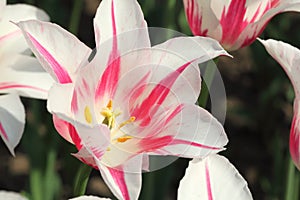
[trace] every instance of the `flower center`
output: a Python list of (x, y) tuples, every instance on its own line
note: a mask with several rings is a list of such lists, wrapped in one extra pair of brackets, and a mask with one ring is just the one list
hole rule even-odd
[[(121, 116), (121, 111), (119, 110), (113, 110), (113, 103), (110, 99), (107, 105), (107, 106), (102, 109), (100, 113), (103, 117), (104, 115), (104, 119), (101, 123), (106, 124), (111, 131), (111, 142), (114, 143), (123, 143), (132, 138), (132, 136), (128, 135), (121, 131), (121, 128), (128, 124), (130, 124), (134, 122), (136, 117), (132, 116), (127, 120), (121, 123), (117, 126), (116, 125), (116, 119), (120, 114)], [(84, 112), (85, 119), (88, 124), (92, 124), (92, 115), (89, 107), (87, 106), (86, 105)]]

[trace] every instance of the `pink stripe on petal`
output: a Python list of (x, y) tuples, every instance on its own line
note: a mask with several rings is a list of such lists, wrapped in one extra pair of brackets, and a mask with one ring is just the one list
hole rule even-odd
[(149, 124), (151, 120), (149, 111), (151, 110), (151, 115), (155, 114), (159, 107), (159, 106), (156, 105), (161, 105), (169, 94), (171, 88), (177, 79), (180, 75), (192, 62), (192, 61), (186, 63), (180, 67), (175, 71), (166, 76), (163, 80), (161, 80), (151, 92), (147, 98), (142, 102), (140, 106), (136, 107), (132, 112), (132, 115), (136, 117), (136, 120), (142, 120), (140, 124), (141, 126), (145, 126)]
[(0, 123), (0, 132), (6, 140), (9, 140), (8, 136), (1, 122)]
[(199, 12), (199, 7), (198, 3), (195, 3), (195, 0), (187, 0), (187, 5), (185, 8), (185, 10), (187, 17), (188, 22), (194, 35), (202, 36), (206, 36), (208, 32), (208, 29), (206, 29), (202, 30), (202, 17), (200, 13)]
[(75, 91), (74, 89), (72, 98), (71, 103), (71, 109), (74, 114), (76, 114), (78, 111), (78, 99), (76, 89)]
[(168, 145), (172, 142), (173, 138), (172, 136), (162, 136), (164, 137), (159, 137), (145, 138), (141, 139), (139, 143), (141, 150), (140, 149), (139, 153), (145, 152), (156, 151), (156, 150), (164, 147)]
[(71, 124), (67, 122), (70, 135), (70, 136), (72, 139), (77, 149), (80, 150), (82, 148), (81, 139), (78, 134), (74, 126)]
[(1, 83), (0, 84), (0, 90), (11, 89), (29, 89), (36, 90), (38, 91), (47, 93), (48, 91), (37, 87), (26, 85), (19, 84), (12, 82), (3, 82)]
[(296, 112), (293, 118), (292, 124), (290, 132), (290, 136), (289, 147), (291, 156), (295, 164), (300, 171), (300, 148), (299, 150), (300, 144), (300, 134), (299, 125), (300, 121), (297, 117), (298, 112), (297, 114)]
[(222, 38), (221, 43), (228, 44), (233, 44), (237, 40), (241, 33), (249, 23), (247, 21), (243, 21), (246, 13), (246, 0), (232, 0), (230, 3), (228, 10), (226, 12), (226, 7), (223, 8), (222, 17), (221, 15), (220, 23), (222, 27)]
[(205, 167), (206, 183), (208, 198), (208, 200), (213, 200), (213, 197), (211, 187), (210, 177), (208, 165), (208, 162), (205, 162)]
[(182, 111), (184, 105), (183, 104), (179, 104), (181, 105), (178, 105), (175, 109), (167, 118), (165, 122), (167, 124), (176, 116)]
[[(143, 93), (147, 87), (146, 83), (149, 78), (151, 74), (149, 71), (144, 77), (142, 77), (140, 81), (133, 87), (132, 88), (130, 92), (129, 90), (130, 97), (129, 101), (129, 105), (134, 105), (134, 104), (136, 101)], [(133, 110), (129, 111), (132, 112), (132, 111)]]
[(21, 35), (22, 32), (19, 30), (15, 31), (14, 31), (5, 35), (4, 34), (1, 38), (0, 36), (0, 43), (5, 42), (7, 40), (19, 35)]
[(107, 168), (109, 171), (114, 181), (118, 186), (121, 191), (122, 195), (124, 199), (125, 200), (130, 200), (130, 198), (128, 190), (125, 179), (125, 175), (124, 172), (118, 169), (111, 168), (107, 167)]
[(27, 32), (28, 36), (37, 50), (45, 59), (48, 64), (50, 64), (51, 67), (57, 78), (59, 82), (63, 84), (66, 83), (72, 83), (72, 79), (70, 78), (69, 73), (65, 70), (63, 66), (61, 66), (49, 52), (36, 40), (33, 36), (28, 33)]
[(190, 145), (196, 147), (204, 148), (205, 149), (216, 150), (220, 150), (223, 148), (217, 147), (216, 147), (205, 145), (198, 143), (184, 140), (180, 139), (174, 139), (170, 145), (174, 145), (181, 144)]
[(96, 93), (96, 100), (100, 99), (101, 98), (106, 94), (108, 94), (111, 99), (113, 95), (114, 95), (117, 84), (118, 84), (120, 71), (120, 64), (121, 60), (120, 58), (120, 54), (118, 50), (117, 39), (117, 34), (115, 17), (114, 6), (114, 2), (113, 0), (111, 6), (112, 20), (112, 24), (113, 36), (112, 40), (113, 40), (112, 50), (110, 54), (106, 69), (105, 70), (102, 75), (99, 85), (97, 86)]

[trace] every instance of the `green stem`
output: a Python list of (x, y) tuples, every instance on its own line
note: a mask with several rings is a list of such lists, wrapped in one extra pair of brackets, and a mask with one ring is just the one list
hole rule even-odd
[(287, 177), (286, 187), (285, 200), (297, 200), (294, 198), (295, 186), (295, 167), (291, 158), (289, 158)]
[(86, 189), (90, 174), (92, 170), (93, 169), (89, 166), (85, 164), (81, 164), (81, 166), (80, 166), (75, 179), (74, 188), (74, 196), (80, 196), (85, 194)]
[(212, 83), (217, 68), (216, 67), (217, 59), (215, 62), (211, 61), (208, 62), (206, 68), (205, 73), (203, 77), (204, 83), (202, 80), (202, 87), (200, 96), (198, 101), (198, 105), (204, 108), (206, 107), (209, 96), (209, 89)]
[(44, 197), (48, 199), (45, 200), (51, 200), (56, 198), (53, 197), (55, 197), (58, 185), (56, 178), (55, 167), (57, 155), (56, 151), (52, 148), (50, 148), (48, 154), (47, 163), (45, 175), (45, 181), (44, 185), (45, 185), (44, 191), (45, 193)]
[(294, 198), (295, 200), (299, 200), (299, 196), (300, 184), (300, 178), (299, 174), (300, 175), (298, 171), (296, 169), (295, 176), (295, 184), (294, 189), (295, 187), (294, 194)]
[(80, 21), (81, 13), (83, 5), (83, 0), (74, 0), (74, 2), (71, 16), (70, 21), (69, 27), (69, 31), (75, 35), (79, 32), (78, 31)]
[(38, 200), (43, 199), (43, 193), (42, 189), (43, 181), (41, 180), (42, 174), (41, 170), (37, 168), (33, 168), (30, 173), (30, 187), (32, 198), (32, 200)]

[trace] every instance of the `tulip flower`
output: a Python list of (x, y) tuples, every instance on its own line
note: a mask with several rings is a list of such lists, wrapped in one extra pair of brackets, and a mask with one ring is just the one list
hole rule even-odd
[(0, 0), (0, 69), (0, 92), (7, 95), (0, 96), (0, 133), (1, 137), (11, 153), (14, 155), (14, 149), (19, 142), (23, 132), (25, 121), (25, 113), (24, 108), (20, 100), (19, 95), (33, 98), (46, 99), (47, 93), (53, 82), (52, 78), (43, 70), (37, 60), (29, 55), (28, 53), (29, 48), (18, 27), (10, 21), (17, 22), (21, 20), (32, 19), (49, 20), (48, 16), (43, 11), (32, 6), (23, 4), (7, 5), (5, 0)]
[(200, 72), (197, 63), (205, 62), (220, 55), (228, 55), (214, 39), (199, 37), (180, 37), (172, 39), (156, 46), (151, 47), (147, 26), (140, 7), (136, 0), (103, 0), (98, 8), (94, 21), (96, 45), (96, 54), (93, 59), (89, 55), (92, 51), (70, 34), (57, 25), (33, 20), (22, 22), (18, 24), (32, 50), (45, 68), (57, 81), (49, 93), (48, 104), (48, 110), (60, 120), (60, 124), (56, 127), (64, 138), (75, 144), (79, 151), (75, 156), (85, 163), (99, 169), (104, 180), (118, 199), (137, 199), (141, 188), (141, 171), (148, 169), (149, 155), (170, 155), (193, 158), (197, 157), (202, 158), (212, 153), (216, 153), (222, 150), (228, 141), (222, 125), (207, 111), (195, 105), (200, 92), (201, 85)]
[(205, 36), (213, 38), (219, 41), (224, 48), (231, 51), (250, 45), (262, 32), (271, 18), (280, 13), (290, 11), (300, 11), (300, 0), (263, 0), (257, 1), (235, 0), (190, 0), (183, 0), (186, 14), (189, 25), (194, 35)]
[(294, 47), (289, 44), (279, 41), (270, 39), (268, 40), (259, 40), (265, 47), (267, 51), (282, 67), (285, 71), (289, 78), (293, 86), (295, 92), (294, 107), (294, 114), (291, 127), (290, 134), (290, 142), (289, 147), (291, 156), (296, 167), (300, 170), (300, 125), (299, 121), (300, 117), (299, 107), (300, 99), (300, 84), (299, 80), (300, 76), (299, 75), (300, 67), (299, 63), (300, 57), (300, 50)]
[(180, 183), (178, 190), (178, 200), (183, 200), (187, 199), (192, 200), (222, 200), (226, 199), (237, 200), (251, 200), (253, 199), (250, 191), (247, 185), (247, 183), (234, 166), (225, 158), (225, 157), (215, 154), (217, 155), (211, 155), (207, 157), (202, 160), (195, 159), (190, 162), (185, 174), (183, 178)]

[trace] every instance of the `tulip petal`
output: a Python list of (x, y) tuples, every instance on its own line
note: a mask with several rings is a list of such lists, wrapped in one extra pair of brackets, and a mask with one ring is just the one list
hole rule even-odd
[[(96, 92), (98, 100), (107, 94), (109, 99), (114, 95), (120, 74), (121, 56), (137, 49), (146, 48), (150, 47), (150, 42), (146, 23), (143, 18), (143, 14), (139, 5), (136, 1), (132, 0), (126, 1), (117, 1), (117, 3), (113, 0), (109, 0), (105, 1), (102, 1), (97, 11), (94, 21), (96, 43), (98, 54), (106, 58), (100, 61), (106, 63), (105, 69), (98, 84)], [(110, 52), (108, 54), (104, 52)]]
[(28, 20), (30, 21), (21, 22), (17, 24), (21, 29), (31, 49), (47, 72), (51, 74), (54, 79), (61, 83), (71, 83), (75, 77), (76, 72), (82, 63), (86, 63), (91, 52), (91, 50), (74, 36), (57, 25), (50, 23), (46, 22), (42, 22), (34, 20)]
[(11, 53), (20, 53), (29, 48), (25, 40), (17, 26), (10, 22), (18, 22), (21, 20), (37, 19), (45, 21), (49, 21), (49, 17), (44, 11), (37, 8), (33, 6), (24, 4), (15, 4), (13, 5), (7, 5), (2, 8), (4, 10), (0, 12), (0, 41), (1, 45), (0, 46), (0, 50), (1, 54), (6, 53), (10, 54)]
[(156, 116), (153, 116), (154, 119), (152, 124), (143, 131), (139, 130), (139, 136), (145, 136), (139, 143), (141, 151), (145, 151), (155, 155), (173, 155), (182, 157), (197, 158), (202, 158), (212, 153), (216, 153), (223, 150), (228, 141), (226, 134), (222, 125), (208, 112), (204, 109), (195, 105), (189, 105), (183, 104), (163, 111)]
[(67, 84), (62, 84), (54, 83), (50, 90), (49, 89), (49, 94), (47, 104), (47, 108), (50, 113), (55, 114), (61, 117), (61, 118), (65, 118), (68, 121), (72, 121), (74, 120), (74, 116), (71, 110), (71, 105), (73, 92), (74, 88), (74, 84), (71, 83)]
[(101, 162), (97, 161), (98, 166), (100, 170), (102, 177), (110, 189), (113, 193), (118, 199), (131, 200), (137, 200), (140, 192), (142, 183), (141, 179), (142, 159), (142, 155), (138, 155), (133, 158), (117, 168), (111, 168), (104, 165)]
[(300, 50), (294, 47), (289, 44), (283, 42), (270, 39), (266, 40), (263, 40), (259, 39), (259, 40), (265, 47), (267, 51), (282, 67), (285, 71), (292, 83), (294, 87), (294, 89), (296, 93), (296, 98), (300, 97), (300, 76), (298, 75), (300, 70), (299, 59), (300, 61)]
[(18, 95), (17, 95), (13, 93), (12, 94), (4, 95), (0, 96), (0, 134), (4, 142), (7, 146), (10, 152), (14, 155), (14, 148), (16, 147), (20, 140), (22, 136), (24, 128), (25, 120), (25, 111), (23, 106)]
[(13, 91), (17, 91), (20, 95), (28, 97), (35, 98), (46, 99), (48, 94), (48, 90), (49, 90), (54, 81), (50, 75), (43, 70), (38, 62), (35, 58), (28, 56), (17, 54), (13, 54), (7, 57), (3, 57), (1, 61), (1, 65), (3, 65), (2, 71), (0, 75), (0, 93), (9, 93)]
[[(210, 1), (192, 0), (183, 0), (186, 14), (187, 20), (192, 31), (194, 35), (203, 36), (207, 36), (209, 31), (210, 32), (218, 28), (219, 22), (213, 11), (211, 7)], [(220, 40), (221, 36), (220, 37), (221, 32), (219, 30), (219, 34), (215, 34), (215, 39)], [(221, 1), (217, 3), (222, 5), (225, 1)]]
[(81, 140), (81, 144), (82, 144), (84, 148), (86, 148), (89, 153), (95, 157), (93, 158), (100, 160), (105, 152), (106, 152), (108, 147), (110, 143), (110, 131), (106, 125), (101, 124), (91, 127), (79, 123), (75, 123), (75, 127), (78, 133)]
[(98, 167), (95, 160), (95, 157), (90, 153), (89, 152), (86, 148), (82, 148), (75, 154), (71, 154), (75, 157), (82, 162), (98, 170)]
[(269, 21), (276, 15), (280, 13), (290, 11), (294, 11), (299, 12), (300, 10), (300, 1), (298, 0), (294, 0), (282, 1), (274, 0), (267, 3), (262, 4), (260, 8), (263, 12), (263, 14), (256, 13), (258, 14), (254, 15), (252, 20), (251, 21), (249, 20), (248, 24), (241, 33), (237, 39), (234, 45), (232, 45), (231, 49), (237, 49), (243, 47), (252, 43), (262, 32), (266, 26)]
[[(122, 107), (128, 108), (131, 116), (135, 116), (137, 120), (143, 116), (147, 115), (154, 104), (163, 107), (178, 103), (195, 103), (199, 95), (201, 85), (200, 72), (197, 63), (204, 62), (220, 55), (228, 55), (226, 51), (213, 39), (200, 37), (192, 37), (190, 38), (175, 38), (149, 49), (144, 49), (122, 57), (121, 74), (121, 78), (117, 89), (115, 98), (119, 104), (127, 104)], [(128, 70), (129, 66), (136, 66)], [(152, 114), (156, 111), (151, 110)], [(132, 77), (136, 77), (133, 81)], [(157, 86), (153, 87), (154, 83)]]
[(300, 50), (286, 43), (279, 41), (268, 39), (270, 40), (264, 40), (258, 39), (265, 47), (267, 51), (282, 67), (285, 71), (293, 85), (295, 93), (294, 108), (294, 114), (291, 128), (290, 133), (290, 152), (293, 160), (298, 169), (300, 170), (300, 142), (299, 115), (300, 87), (300, 76), (299, 78), (300, 67), (299, 63), (300, 59)]
[(108, 198), (102, 198), (94, 196), (89, 196), (85, 195), (83, 196), (82, 196), (70, 199), (68, 200), (111, 200)]
[(5, 1), (7, 0), (0, 0), (0, 13), (2, 13), (4, 8), (5, 8), (7, 2)]
[(80, 139), (76, 130), (73, 124), (74, 124), (74, 115), (71, 109), (72, 96), (73, 94), (74, 86), (72, 83), (68, 84), (61, 84), (55, 83), (53, 85), (49, 91), (47, 106), (48, 111), (53, 114), (53, 119), (54, 125), (56, 129), (61, 136), (68, 141), (73, 144), (75, 144), (78, 149), (81, 149), (82, 145), (81, 144), (81, 139)]
[(252, 196), (247, 186), (247, 183), (244, 179), (235, 168), (225, 157), (218, 155), (211, 155), (206, 158), (200, 161), (194, 160), (190, 162), (185, 174), (185, 175), (181, 181), (178, 190), (178, 200), (183, 200), (187, 199), (192, 200), (222, 200), (226, 199), (237, 200), (253, 200)]
[(124, 1), (114, 0), (107, 0), (101, 2), (96, 13), (94, 20), (94, 25), (96, 42), (96, 46), (99, 48), (103, 43), (108, 41), (117, 39), (118, 46), (119, 52), (124, 53), (128, 51), (128, 50), (137, 49), (145, 47), (150, 47), (150, 42), (147, 29), (147, 24), (144, 18), (143, 13), (137, 1), (133, 0)]
[(245, 0), (231, 0), (227, 1), (209, 0), (210, 1), (202, 0), (184, 0), (185, 9), (187, 18), (192, 31), (196, 35), (212, 37), (220, 42), (224, 48), (232, 51), (251, 44), (262, 32), (270, 20), (276, 15), (283, 12), (292, 11), (300, 12), (300, 0), (288, 0), (284, 1), (276, 0), (249, 1)]
[(294, 103), (294, 114), (290, 132), (290, 137), (289, 144), (290, 152), (292, 159), (299, 171), (300, 169), (300, 128), (299, 109), (299, 99), (296, 99)]
[(0, 199), (7, 200), (28, 200), (27, 198), (18, 193), (10, 191), (5, 191), (1, 190), (0, 193)]

